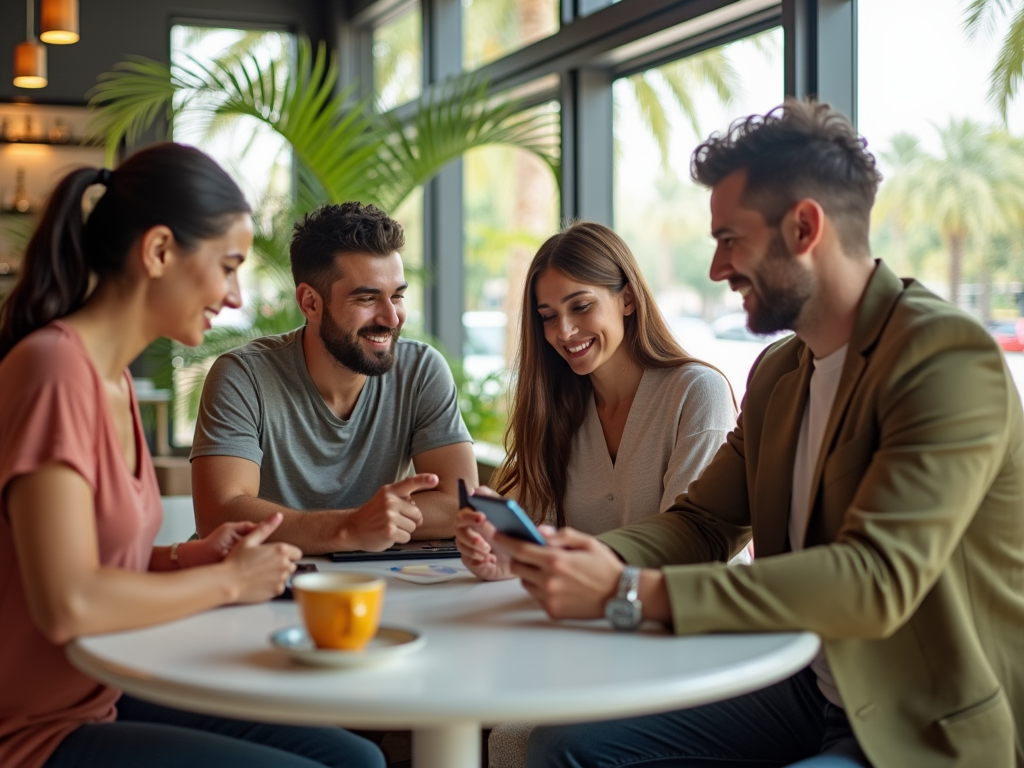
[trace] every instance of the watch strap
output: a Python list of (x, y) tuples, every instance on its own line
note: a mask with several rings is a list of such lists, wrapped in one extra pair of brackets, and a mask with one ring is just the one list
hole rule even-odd
[(636, 600), (638, 595), (640, 571), (639, 567), (626, 565), (621, 575), (618, 586), (617, 597), (621, 599), (625, 599), (631, 602)]

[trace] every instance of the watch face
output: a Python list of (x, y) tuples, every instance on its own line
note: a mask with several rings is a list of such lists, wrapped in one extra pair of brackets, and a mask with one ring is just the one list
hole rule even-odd
[(641, 605), (639, 601), (630, 601), (626, 599), (616, 597), (608, 601), (606, 609), (606, 616), (616, 629), (633, 629), (641, 622)]

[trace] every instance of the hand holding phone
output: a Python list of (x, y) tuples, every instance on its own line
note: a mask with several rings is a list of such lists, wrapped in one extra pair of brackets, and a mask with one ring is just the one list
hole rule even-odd
[(459, 497), (460, 507), (467, 507), (484, 514), (497, 532), (542, 546), (547, 545), (545, 540), (523, 509), (514, 500), (502, 498), (468, 494), (464, 480), (459, 479)]

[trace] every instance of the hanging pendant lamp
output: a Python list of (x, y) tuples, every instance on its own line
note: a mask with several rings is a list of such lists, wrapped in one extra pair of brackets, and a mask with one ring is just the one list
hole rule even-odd
[(47, 84), (47, 64), (46, 49), (35, 37), (33, 31), (34, 0), (27, 0), (26, 7), (26, 40), (15, 47), (13, 84), (17, 87), (26, 88), (44, 88)]
[(49, 44), (72, 44), (79, 41), (79, 5), (78, 0), (42, 0), (39, 39), (43, 42)]

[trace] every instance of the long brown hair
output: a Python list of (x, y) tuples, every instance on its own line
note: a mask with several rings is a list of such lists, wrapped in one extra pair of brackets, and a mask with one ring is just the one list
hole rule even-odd
[(559, 527), (565, 524), (563, 499), (567, 484), (567, 471), (573, 438), (583, 421), (593, 390), (589, 376), (575, 374), (568, 364), (546, 340), (535, 293), (535, 286), (538, 276), (550, 267), (584, 284), (605, 287), (617, 296), (629, 284), (635, 296), (635, 312), (624, 317), (624, 343), (633, 362), (643, 369), (665, 369), (700, 361), (688, 355), (674, 338), (657, 307), (654, 297), (626, 243), (609, 228), (593, 222), (576, 222), (545, 241), (530, 265), (525, 281), (515, 379), (509, 425), (505, 434), (506, 460), (495, 473), (494, 484), (500, 494), (517, 488), (520, 502), (537, 522), (544, 521), (553, 510)]

